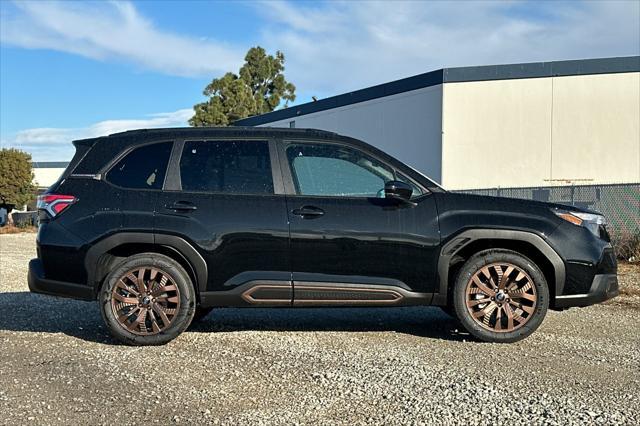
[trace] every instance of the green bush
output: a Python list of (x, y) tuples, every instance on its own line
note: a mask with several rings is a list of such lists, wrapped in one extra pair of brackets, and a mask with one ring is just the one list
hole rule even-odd
[(28, 153), (12, 148), (2, 148), (0, 151), (0, 203), (15, 204), (16, 208), (29, 203), (35, 196), (35, 187), (33, 184), (33, 174), (31, 162), (31, 157)]

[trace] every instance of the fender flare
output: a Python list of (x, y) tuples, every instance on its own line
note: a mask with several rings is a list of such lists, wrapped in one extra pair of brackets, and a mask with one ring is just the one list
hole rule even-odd
[(452, 259), (458, 252), (472, 242), (480, 240), (501, 240), (520, 241), (528, 243), (532, 245), (536, 248), (547, 258), (554, 268), (555, 284), (555, 296), (563, 294), (566, 274), (565, 265), (563, 261), (556, 251), (540, 236), (531, 232), (514, 230), (494, 229), (470, 229), (459, 234), (443, 245), (438, 263), (438, 279), (439, 283), (438, 292), (434, 295), (433, 304), (438, 305), (444, 305), (447, 303), (449, 266)]
[(95, 277), (98, 261), (103, 254), (121, 245), (135, 243), (155, 245), (166, 247), (177, 253), (187, 261), (191, 266), (197, 282), (194, 284), (199, 293), (206, 291), (208, 276), (208, 272), (206, 263), (200, 253), (188, 242), (182, 238), (173, 235), (153, 233), (125, 232), (120, 232), (109, 236), (94, 244), (87, 252), (85, 259), (85, 267), (87, 274), (89, 284), (95, 289), (101, 277)]

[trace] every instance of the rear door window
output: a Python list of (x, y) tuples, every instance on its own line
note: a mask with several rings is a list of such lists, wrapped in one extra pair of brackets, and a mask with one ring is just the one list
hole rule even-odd
[(162, 189), (173, 144), (172, 142), (161, 142), (142, 146), (134, 149), (130, 152), (108, 171), (106, 176), (106, 180), (115, 185), (126, 188), (137, 189)]
[(180, 170), (182, 191), (254, 194), (274, 194), (274, 188), (268, 141), (185, 141), (180, 161)]

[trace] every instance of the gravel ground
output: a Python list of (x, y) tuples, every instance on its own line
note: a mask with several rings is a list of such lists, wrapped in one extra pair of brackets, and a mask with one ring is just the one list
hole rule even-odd
[[(27, 261), (35, 255), (34, 234), (0, 235), (0, 424), (138, 424), (144, 422), (210, 424), (487, 424), (640, 424), (640, 304), (634, 292), (607, 304), (557, 313), (551, 311), (540, 329), (525, 341), (508, 345), (477, 343), (459, 330), (457, 323), (435, 308), (342, 309), (220, 309), (167, 346), (134, 348), (116, 344), (103, 325), (96, 304), (28, 294), (26, 279)], [(624, 288), (640, 288), (640, 267), (625, 266), (621, 278)]]

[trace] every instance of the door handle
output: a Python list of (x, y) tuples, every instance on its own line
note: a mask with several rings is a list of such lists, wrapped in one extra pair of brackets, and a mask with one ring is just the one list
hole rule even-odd
[(170, 210), (181, 211), (193, 211), (198, 210), (196, 206), (189, 202), (183, 201), (177, 201), (179, 202), (174, 202), (173, 204), (165, 206), (166, 208)]
[(311, 206), (304, 206), (293, 210), (292, 211), (293, 214), (305, 218), (313, 218), (323, 216), (325, 211), (317, 207)]

